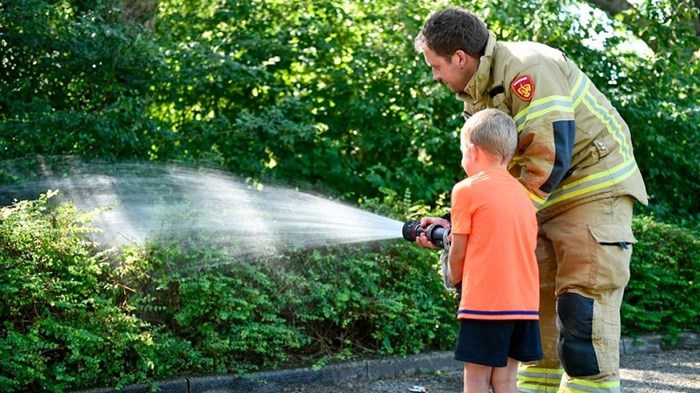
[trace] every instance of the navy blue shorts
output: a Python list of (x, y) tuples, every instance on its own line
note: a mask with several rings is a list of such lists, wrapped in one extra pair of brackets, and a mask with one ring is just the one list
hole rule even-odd
[(509, 357), (522, 362), (533, 362), (543, 358), (540, 333), (538, 320), (484, 320), (460, 319), (460, 326), (455, 353), (455, 360), (492, 367), (505, 367)]

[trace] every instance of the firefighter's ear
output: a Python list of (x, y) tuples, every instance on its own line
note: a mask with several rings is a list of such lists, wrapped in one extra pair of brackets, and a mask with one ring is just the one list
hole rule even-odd
[(460, 49), (458, 49), (453, 55), (453, 61), (458, 63), (457, 64), (459, 65), (460, 69), (463, 69), (467, 67), (468, 59), (469, 61), (469, 56), (467, 53)]

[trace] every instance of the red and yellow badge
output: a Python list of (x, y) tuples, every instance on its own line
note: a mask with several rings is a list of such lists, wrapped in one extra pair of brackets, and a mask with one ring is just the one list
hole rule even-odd
[(529, 75), (524, 75), (515, 79), (511, 84), (512, 89), (514, 94), (519, 98), (524, 101), (529, 101), (532, 99), (534, 92), (534, 83)]

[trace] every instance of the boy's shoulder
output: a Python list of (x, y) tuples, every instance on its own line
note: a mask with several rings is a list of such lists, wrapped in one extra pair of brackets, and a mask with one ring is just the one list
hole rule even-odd
[(453, 192), (461, 190), (470, 188), (476, 183), (486, 180), (486, 179), (482, 172), (475, 175), (467, 177), (456, 183), (453, 187)]
[(454, 187), (469, 187), (480, 183), (489, 181), (493, 180), (494, 176), (499, 177), (504, 174), (511, 178), (513, 177), (505, 170), (501, 171), (495, 170), (489, 170), (487, 171), (482, 171), (468, 177), (458, 182)]

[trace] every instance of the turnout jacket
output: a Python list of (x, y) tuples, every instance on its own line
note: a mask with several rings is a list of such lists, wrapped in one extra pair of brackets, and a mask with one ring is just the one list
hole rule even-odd
[(519, 141), (515, 156), (509, 167), (509, 172), (525, 186), (538, 212), (540, 222), (581, 203), (613, 196), (631, 195), (646, 206), (648, 199), (644, 183), (634, 157), (629, 129), (617, 111), (579, 68), (559, 51), (543, 44), (528, 42), (509, 43), (497, 41), (494, 35), (490, 34), (485, 53), (481, 58), (476, 74), (457, 98), (464, 101), (464, 114), (467, 118), (481, 109), (492, 107), (500, 109), (514, 118), (519, 136)]

